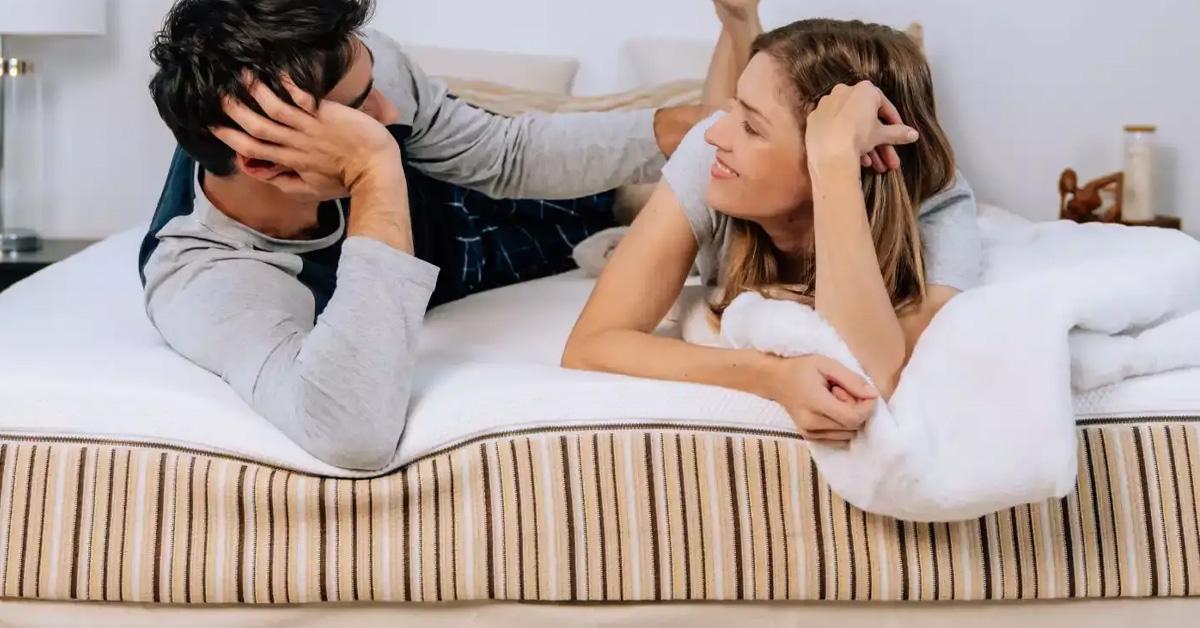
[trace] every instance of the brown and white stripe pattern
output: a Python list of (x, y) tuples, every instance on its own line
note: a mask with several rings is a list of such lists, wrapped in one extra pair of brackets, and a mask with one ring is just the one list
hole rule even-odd
[(0, 595), (7, 597), (181, 603), (279, 604), (325, 601), (554, 600), (951, 600), (1200, 595), (1200, 435), (1200, 418), (1167, 420), (1089, 425), (1080, 430), (1079, 489), (1065, 499), (1013, 508), (977, 520), (954, 524), (911, 523), (865, 514), (834, 495), (819, 476), (803, 442), (788, 434), (651, 425), (538, 430), (479, 439), (427, 457), (391, 475), (369, 480), (324, 479), (225, 457), (163, 447), (0, 436)]

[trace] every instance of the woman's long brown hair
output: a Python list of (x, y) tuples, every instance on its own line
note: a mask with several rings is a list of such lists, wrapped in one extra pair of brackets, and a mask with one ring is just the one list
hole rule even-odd
[[(761, 35), (754, 43), (753, 53), (770, 55), (793, 88), (796, 114), (802, 123), (820, 100), (837, 85), (870, 80), (894, 103), (904, 123), (917, 129), (921, 139), (915, 144), (897, 147), (902, 169), (884, 174), (863, 170), (863, 189), (871, 232), (882, 276), (896, 310), (920, 303), (925, 295), (925, 277), (922, 247), (918, 230), (917, 211), (923, 201), (950, 185), (956, 173), (952, 148), (936, 118), (931, 72), (918, 44), (905, 34), (884, 26), (854, 21), (814, 19), (799, 21)], [(722, 274), (722, 298), (712, 307), (719, 316), (740, 293), (751, 290), (778, 295), (781, 287), (779, 255), (765, 231), (753, 221), (731, 218), (732, 238)], [(813, 254), (810, 250), (800, 281), (787, 288), (793, 298), (812, 300), (815, 275)]]

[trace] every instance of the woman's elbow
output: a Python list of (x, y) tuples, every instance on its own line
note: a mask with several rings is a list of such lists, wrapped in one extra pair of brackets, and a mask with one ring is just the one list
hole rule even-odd
[(611, 328), (578, 328), (573, 331), (566, 344), (561, 361), (561, 366), (567, 369), (593, 371), (605, 371), (605, 346), (612, 340)]
[(904, 369), (907, 359), (904, 343), (887, 351), (881, 351), (862, 361), (863, 368), (871, 378), (871, 382), (880, 395), (880, 399), (887, 401), (892, 399), (892, 395), (900, 383), (900, 374)]
[(588, 343), (586, 338), (576, 330), (569, 338), (565, 346), (561, 359), (561, 366), (566, 369), (583, 370), (588, 370)]
[(885, 375), (877, 378), (873, 378), (876, 390), (881, 401), (886, 403), (890, 401), (898, 385), (899, 379), (899, 371), (893, 375)]
[(877, 358), (871, 368), (867, 370), (882, 401), (889, 401), (898, 386), (901, 375), (907, 360), (907, 353), (902, 350), (885, 356), (881, 356)]

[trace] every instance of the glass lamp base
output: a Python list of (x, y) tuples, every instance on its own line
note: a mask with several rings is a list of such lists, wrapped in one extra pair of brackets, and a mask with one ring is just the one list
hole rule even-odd
[(13, 229), (6, 231), (0, 232), (0, 253), (22, 253), (36, 251), (41, 248), (41, 239), (35, 231), (26, 229)]

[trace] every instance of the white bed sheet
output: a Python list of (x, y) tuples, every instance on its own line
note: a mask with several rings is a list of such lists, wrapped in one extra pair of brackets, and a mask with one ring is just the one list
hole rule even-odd
[[(172, 353), (144, 316), (135, 260), (142, 230), (133, 230), (100, 243), (0, 294), (0, 432), (85, 437), (161, 443), (232, 454), (310, 473), (350, 477), (355, 475), (320, 462), (292, 443), (255, 413), (216, 377)], [(409, 423), (393, 467), (478, 435), (538, 426), (628, 422), (681, 422), (791, 430), (791, 421), (778, 405), (750, 395), (718, 388), (568, 371), (557, 366), (563, 344), (590, 290), (592, 282), (576, 273), (568, 274), (480, 294), (432, 311), (427, 318)], [(1200, 414), (1200, 370), (1187, 370), (1136, 379), (1078, 396), (1075, 403), (1080, 418)]]

